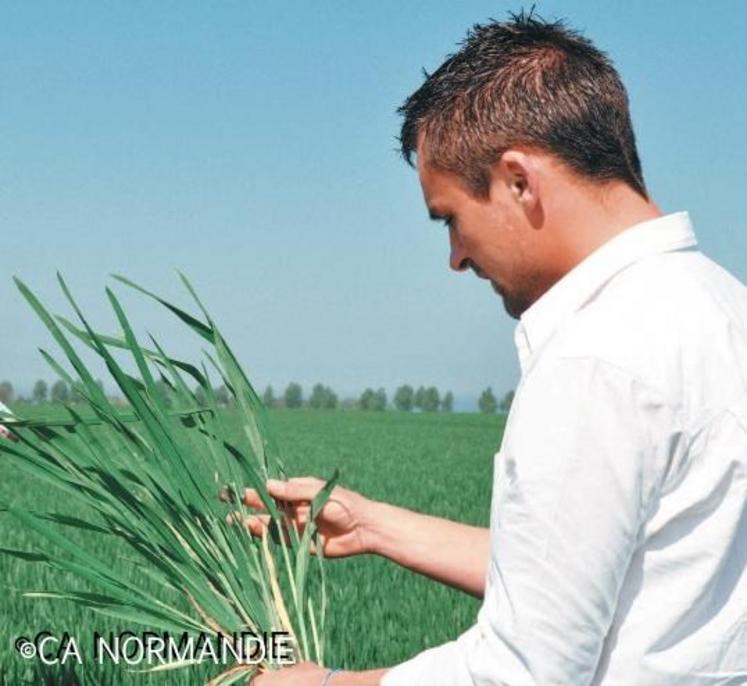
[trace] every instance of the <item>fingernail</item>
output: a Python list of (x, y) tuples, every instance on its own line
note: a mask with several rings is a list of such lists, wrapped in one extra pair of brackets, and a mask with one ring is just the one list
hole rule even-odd
[(276, 479), (269, 479), (266, 483), (268, 490), (279, 490), (283, 488), (284, 482)]

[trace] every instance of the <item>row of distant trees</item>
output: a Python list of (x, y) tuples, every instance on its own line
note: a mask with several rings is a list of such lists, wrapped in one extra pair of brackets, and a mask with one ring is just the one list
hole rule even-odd
[[(47, 402), (64, 403), (75, 401), (76, 395), (66, 382), (62, 380), (58, 380), (50, 385), (45, 380), (38, 380), (34, 385), (31, 396), (27, 398), (20, 396), (16, 396), (12, 383), (8, 381), (4, 381), (0, 382), (0, 402), (7, 404), (14, 400), (41, 403)], [(97, 382), (103, 389), (103, 382), (99, 380)]]
[[(384, 388), (366, 388), (356, 401), (347, 400), (341, 403), (336, 393), (329, 387), (319, 383), (314, 385), (308, 399), (304, 398), (303, 390), (300, 384), (292, 382), (286, 388), (283, 394), (277, 397), (271, 385), (267, 387), (263, 395), (263, 403), (269, 407), (283, 406), (292, 410), (306, 406), (315, 409), (334, 409), (342, 404), (346, 407), (354, 406), (364, 411), (385, 411), (389, 406), (389, 399)], [(449, 412), (453, 411), (453, 395), (450, 391), (441, 396), (436, 387), (421, 387), (416, 390), (410, 385), (403, 385), (397, 389), (392, 400), (394, 408), (401, 411), (410, 411), (417, 409), (428, 412), (441, 411)]]
[[(356, 408), (366, 411), (383, 411), (391, 407), (397, 410), (407, 412), (418, 410), (424, 412), (453, 412), (454, 397), (450, 390), (442, 394), (435, 386), (413, 388), (410, 384), (399, 385), (390, 401), (384, 388), (366, 388), (357, 399), (340, 400), (331, 388), (320, 383), (314, 385), (306, 398), (302, 386), (296, 382), (290, 382), (281, 395), (277, 396), (272, 386), (267, 386), (261, 398), (267, 407), (282, 407), (293, 409), (305, 407), (316, 409)], [(76, 402), (76, 394), (65, 381), (59, 380), (50, 385), (39, 379), (34, 386), (30, 398), (16, 398), (39, 403), (49, 402), (60, 403)], [(513, 400), (514, 391), (508, 391), (499, 402), (489, 386), (479, 395), (478, 406), (480, 412), (490, 414), (500, 410), (507, 413)], [(0, 384), (0, 402), (7, 404), (16, 399), (12, 383), (3, 380)], [(225, 385), (214, 390), (215, 401), (220, 405), (230, 405), (231, 397)], [(207, 396), (203, 387), (197, 387), (195, 392), (198, 402), (207, 403)], [(170, 393), (165, 383), (157, 382), (167, 405)], [(99, 385), (104, 388), (100, 380)]]
[(283, 394), (277, 397), (271, 385), (265, 389), (262, 399), (265, 406), (270, 407), (278, 407), (282, 406), (291, 409), (297, 409), (305, 406), (315, 409), (336, 409), (340, 403), (337, 395), (331, 388), (320, 383), (313, 386), (310, 396), (305, 400), (302, 385), (292, 381), (286, 388)]
[[(57, 403), (75, 403), (78, 399), (78, 393), (63, 380), (58, 380), (50, 385), (44, 380), (39, 380), (34, 384), (31, 394), (28, 398), (15, 394), (13, 386), (9, 381), (0, 382), (0, 402), (7, 404), (15, 400), (21, 402), (31, 402), (40, 404), (48, 402)], [(167, 384), (160, 379), (155, 385), (165, 405), (170, 406), (172, 393)], [(215, 398), (218, 405), (228, 405), (231, 400), (229, 392), (224, 385), (214, 389)], [(195, 390), (195, 395), (199, 403), (204, 404), (208, 402), (207, 395), (204, 389), (198, 386)], [(99, 387), (104, 391), (104, 386), (102, 380), (96, 380)], [(121, 398), (112, 397), (113, 401), (121, 401)]]
[[(271, 385), (266, 388), (263, 395), (263, 402), (268, 407), (277, 407), (281, 406), (291, 409), (306, 407), (317, 409), (335, 409), (341, 404), (346, 407), (353, 406), (365, 411), (383, 411), (391, 407), (385, 388), (366, 388), (356, 401), (345, 400), (341, 403), (332, 388), (316, 383), (306, 401), (301, 385), (292, 381), (281, 396), (277, 396)], [(408, 412), (415, 410), (426, 412), (453, 412), (454, 398), (452, 391), (448, 391), (442, 395), (435, 386), (426, 387), (421, 386), (416, 389), (407, 383), (397, 388), (391, 400), (391, 405), (396, 410)], [(499, 402), (489, 386), (481, 393), (478, 403), (479, 410), (484, 413), (494, 413), (498, 410), (506, 412), (510, 409), (514, 392), (509, 390)]]
[(480, 412), (489, 414), (494, 413), (498, 410), (505, 413), (509, 411), (513, 401), (514, 395), (514, 390), (508, 391), (499, 402), (496, 398), (491, 388), (489, 387), (481, 393), (478, 402), (478, 407)]

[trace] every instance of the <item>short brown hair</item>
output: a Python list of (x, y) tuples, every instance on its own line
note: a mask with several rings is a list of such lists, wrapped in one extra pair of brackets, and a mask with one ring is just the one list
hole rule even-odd
[(522, 144), (533, 146), (554, 154), (580, 175), (596, 181), (622, 180), (643, 196), (647, 197), (630, 117), (627, 93), (610, 59), (579, 33), (567, 27), (563, 21), (548, 22), (532, 13), (511, 14), (510, 21), (475, 25), (461, 45), (460, 50), (444, 62), (397, 111), (404, 117), (400, 139), (402, 154), (411, 165), (422, 132), (431, 163), (460, 176), (477, 196), (488, 196), (491, 167), (509, 147)]

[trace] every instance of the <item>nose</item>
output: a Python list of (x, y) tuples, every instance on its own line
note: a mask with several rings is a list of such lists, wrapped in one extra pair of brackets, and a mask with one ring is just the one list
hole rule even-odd
[(452, 227), (449, 231), (450, 245), (450, 268), (456, 271), (465, 271), (469, 265), (469, 259), (465, 249), (460, 239), (455, 230)]

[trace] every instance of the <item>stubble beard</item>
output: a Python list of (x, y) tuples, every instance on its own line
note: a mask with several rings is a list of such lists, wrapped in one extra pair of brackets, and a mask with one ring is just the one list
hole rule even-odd
[[(532, 288), (519, 288), (509, 291), (491, 279), (491, 286), (496, 294), (500, 296), (505, 310), (510, 317), (518, 320), (521, 316), (537, 299), (529, 294), (534, 292)], [(528, 279), (526, 284), (521, 285), (529, 285), (534, 280)]]

